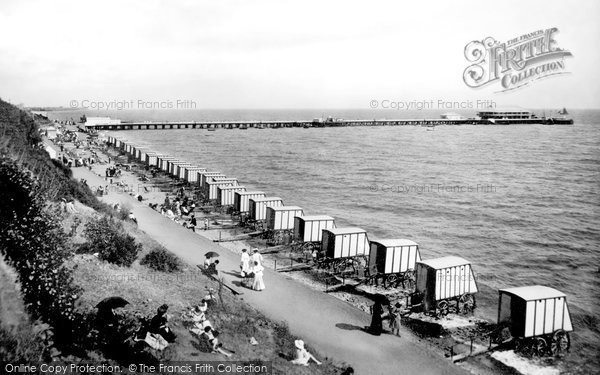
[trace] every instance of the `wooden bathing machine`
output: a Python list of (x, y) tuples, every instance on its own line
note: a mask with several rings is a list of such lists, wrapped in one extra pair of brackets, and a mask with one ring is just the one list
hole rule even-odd
[(266, 215), (267, 207), (283, 206), (283, 200), (278, 197), (267, 197), (263, 198), (249, 198), (249, 218), (253, 220), (266, 220)]
[(294, 240), (305, 242), (321, 242), (323, 229), (331, 229), (336, 228), (334, 218), (326, 215), (312, 215), (306, 216), (295, 217), (294, 230)]
[(423, 305), (425, 311), (439, 310), (444, 314), (448, 312), (449, 306), (449, 301), (455, 301), (474, 305), (473, 295), (478, 292), (476, 280), (470, 262), (458, 256), (448, 256), (444, 257), (425, 260), (416, 263), (416, 288), (415, 293), (421, 296)]
[(414, 270), (417, 262), (421, 261), (419, 246), (416, 242), (405, 239), (386, 239), (382, 240), (375, 240), (370, 242), (369, 270), (371, 274), (396, 274)]
[(573, 331), (572, 323), (565, 294), (555, 289), (546, 286), (534, 285), (499, 290), (498, 315), (498, 326), (504, 325), (508, 327), (511, 336), (517, 341), (520, 349), (530, 350), (540, 355), (547, 351), (554, 356), (569, 349), (570, 345), (569, 332)]
[(249, 212), (249, 198), (262, 198), (266, 197), (265, 193), (261, 191), (240, 191), (234, 193), (234, 207), (235, 211), (242, 213)]
[(206, 187), (208, 181), (212, 181), (213, 178), (218, 177), (226, 177), (225, 175), (218, 171), (206, 171), (208, 172), (203, 172), (200, 177), (199, 184), (201, 189), (205, 191)]
[(217, 200), (221, 206), (233, 206), (235, 199), (235, 192), (246, 192), (246, 187), (237, 185), (239, 186), (235, 186), (217, 187)]
[(322, 234), (322, 243), (321, 250), (325, 257), (334, 259), (355, 257), (360, 256), (368, 256), (370, 250), (368, 237), (366, 231), (360, 228), (352, 227), (348, 227), (344, 228), (339, 228), (323, 229)]
[(224, 187), (233, 186), (237, 185), (237, 179), (224, 179), (226, 180), (214, 181), (207, 181), (205, 185), (206, 186), (204, 190), (205, 196), (210, 200), (216, 200), (218, 197), (218, 187)]
[(276, 207), (267, 207), (266, 217), (266, 221), (267, 229), (274, 231), (287, 230), (292, 230), (294, 227), (294, 223), (295, 217), (303, 215), (303, 209), (297, 206), (278, 206)]

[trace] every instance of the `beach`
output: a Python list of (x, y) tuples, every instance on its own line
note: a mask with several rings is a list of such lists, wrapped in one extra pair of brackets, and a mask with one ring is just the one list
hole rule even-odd
[[(269, 269), (265, 270), (265, 281), (267, 288), (262, 294), (239, 287), (239, 255), (214, 243), (211, 239), (203, 236), (201, 230), (196, 233), (168, 219), (149, 207), (146, 202), (139, 203), (129, 192), (112, 192), (101, 198), (107, 203), (131, 206), (138, 221), (139, 228), (148, 233), (160, 243), (191, 265), (203, 264), (206, 251), (215, 251), (221, 254), (219, 268), (223, 270), (221, 274), (227, 282), (243, 293), (240, 298), (256, 307), (272, 319), (287, 322), (292, 332), (307, 341), (323, 355), (352, 365), (359, 374), (391, 374), (401, 368), (408, 373), (439, 374), (461, 374), (467, 372), (450, 362), (425, 342), (405, 331), (402, 340), (390, 335), (372, 336), (362, 331), (362, 327), (367, 326), (371, 318), (368, 314), (345, 302), (317, 291)], [(107, 183), (102, 176), (104, 165), (97, 165), (92, 172), (84, 168), (74, 168), (74, 178), (86, 179), (89, 186), (103, 186)], [(122, 181), (127, 185), (138, 185), (138, 179), (133, 176), (128, 176)], [(159, 194), (152, 197), (159, 200)], [(318, 309), (312, 308), (318, 304)]]

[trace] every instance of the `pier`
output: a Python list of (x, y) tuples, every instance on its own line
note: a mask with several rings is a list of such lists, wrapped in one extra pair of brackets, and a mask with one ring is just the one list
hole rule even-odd
[(386, 119), (358, 120), (350, 120), (336, 119), (332, 121), (231, 121), (205, 122), (126, 122), (118, 123), (81, 125), (87, 130), (103, 130), (107, 131), (130, 130), (156, 130), (179, 129), (255, 129), (331, 127), (368, 126), (422, 126), (457, 125), (535, 125), (572, 125), (574, 121), (560, 118), (539, 118), (517, 119), (441, 119), (402, 119), (390, 120)]

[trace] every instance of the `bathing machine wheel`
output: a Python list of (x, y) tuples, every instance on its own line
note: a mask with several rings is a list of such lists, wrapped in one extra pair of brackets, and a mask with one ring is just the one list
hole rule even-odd
[(465, 314), (469, 314), (473, 312), (476, 306), (475, 296), (471, 294), (467, 293), (460, 296), (458, 303), (459, 305), (459, 309), (460, 313)]
[(569, 333), (562, 330), (557, 330), (553, 335), (550, 347), (550, 351), (553, 356), (558, 356), (564, 354), (569, 351), (570, 347), (570, 338)]

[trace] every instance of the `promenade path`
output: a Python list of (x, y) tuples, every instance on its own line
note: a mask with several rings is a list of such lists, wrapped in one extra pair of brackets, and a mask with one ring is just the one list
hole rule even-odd
[[(107, 203), (126, 203), (132, 207), (140, 228), (186, 262), (195, 265), (203, 263), (205, 252), (215, 251), (220, 254), (219, 270), (225, 281), (243, 292), (242, 298), (270, 318), (274, 320), (287, 322), (291, 332), (302, 339), (318, 351), (318, 356), (326, 356), (352, 366), (357, 374), (418, 374), (423, 375), (436, 374), (466, 374), (466, 371), (433, 351), (408, 331), (404, 331), (401, 338), (388, 334), (373, 336), (358, 329), (370, 324), (370, 316), (349, 304), (325, 293), (316, 291), (273, 270), (266, 268), (264, 278), (267, 290), (258, 292), (239, 287), (239, 255), (186, 228), (166, 218), (126, 193), (112, 192), (101, 199)], [(105, 186), (104, 178), (83, 168), (73, 168), (74, 178), (85, 178), (90, 186)], [(139, 182), (130, 175), (123, 178), (130, 178), (133, 185)]]

